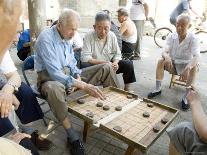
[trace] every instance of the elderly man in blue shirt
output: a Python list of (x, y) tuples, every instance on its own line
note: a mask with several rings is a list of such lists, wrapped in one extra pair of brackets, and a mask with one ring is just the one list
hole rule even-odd
[(38, 82), (38, 87), (43, 95), (45, 96), (53, 112), (56, 117), (62, 124), (67, 134), (68, 140), (70, 144), (71, 148), (71, 155), (80, 155), (84, 154), (84, 148), (77, 133), (73, 130), (68, 115), (66, 97), (67, 91), (71, 88), (77, 88), (81, 89), (87, 93), (103, 100), (105, 99), (105, 97), (100, 89), (92, 84), (107, 86), (113, 86), (117, 87), (118, 84), (115, 73), (113, 71), (112, 67), (108, 64), (102, 64), (97, 66), (93, 66), (85, 69), (81, 72), (76, 66), (76, 62), (72, 48), (72, 46), (68, 42), (74, 35), (79, 25), (79, 17), (78, 13), (70, 9), (64, 9), (60, 16), (57, 24), (48, 29), (45, 29), (39, 36), (36, 42), (35, 47), (36, 56), (35, 59), (35, 67), (37, 71), (38, 75), (37, 84)]

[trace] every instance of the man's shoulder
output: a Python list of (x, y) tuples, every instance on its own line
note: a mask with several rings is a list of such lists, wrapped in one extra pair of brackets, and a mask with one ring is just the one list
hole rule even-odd
[(94, 38), (95, 36), (95, 31), (93, 30), (91, 30), (85, 34), (84, 38)]
[(51, 28), (45, 28), (40, 34), (38, 37), (38, 39), (45, 40), (51, 40), (52, 38), (53, 33)]

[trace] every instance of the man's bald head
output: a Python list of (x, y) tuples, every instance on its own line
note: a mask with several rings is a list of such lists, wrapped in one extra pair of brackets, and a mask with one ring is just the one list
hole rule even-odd
[(61, 13), (59, 17), (59, 18), (58, 22), (62, 24), (63, 26), (67, 26), (71, 24), (71, 23), (75, 21), (78, 22), (80, 21), (80, 18), (79, 14), (75, 11), (74, 10), (65, 8)]
[(181, 37), (185, 37), (187, 33), (188, 29), (189, 28), (191, 23), (191, 19), (190, 16), (189, 16), (186, 14), (182, 14), (177, 17), (176, 26), (176, 30), (180, 38)]

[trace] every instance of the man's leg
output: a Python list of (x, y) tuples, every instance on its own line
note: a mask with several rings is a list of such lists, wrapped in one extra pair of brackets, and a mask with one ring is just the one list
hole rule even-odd
[(16, 111), (16, 113), (21, 122), (27, 131), (26, 133), (31, 134), (34, 130), (28, 127), (29, 125), (27, 124), (37, 120), (42, 119), (44, 115), (43, 114), (39, 104), (36, 98), (36, 96), (33, 92), (31, 88), (29, 86), (22, 82), (17, 93), (14, 95), (16, 96), (20, 103), (19, 107)]
[(0, 137), (4, 136), (6, 134), (14, 129), (13, 125), (12, 124), (8, 118), (1, 118), (0, 116)]
[(181, 106), (183, 110), (188, 110), (190, 107), (188, 103), (186, 98), (188, 93), (188, 91), (192, 88), (189, 88), (189, 86), (194, 85), (196, 78), (196, 74), (198, 70), (197, 64), (196, 66), (192, 68), (189, 72), (189, 73), (187, 77), (186, 86), (186, 90), (185, 94), (184, 94), (181, 102)]
[(66, 131), (68, 139), (71, 145), (71, 150), (72, 154), (78, 153), (80, 154), (84, 154), (84, 151), (83, 144), (81, 143), (79, 135), (72, 129), (72, 126), (70, 120), (68, 116), (68, 109), (66, 99), (66, 95), (65, 86), (59, 82), (55, 81), (49, 81), (44, 83), (43, 83), (41, 87), (41, 92), (46, 98), (48, 102), (53, 113), (58, 120), (58, 121), (62, 123), (63, 126)]
[[(169, 128), (166, 130), (173, 146), (174, 146), (177, 151), (178, 152), (183, 155), (186, 154), (190, 154), (197, 155), (197, 154), (201, 155), (205, 155), (207, 152), (207, 144), (201, 141), (192, 123), (188, 122), (183, 122), (173, 127), (175, 128)], [(170, 151), (169, 153), (171, 153)]]
[(156, 96), (161, 94), (161, 87), (162, 81), (164, 77), (164, 71), (167, 70), (168, 72), (176, 74), (176, 71), (174, 66), (173, 64), (173, 68), (167, 68), (167, 63), (162, 57), (158, 62), (156, 70), (156, 85), (155, 90), (151, 92), (148, 94), (148, 98), (150, 98), (150, 99)]
[(52, 145), (51, 141), (50, 141), (47, 139), (41, 138), (38, 133), (38, 131), (31, 127), (33, 122), (37, 120), (42, 119), (44, 115), (43, 114), (39, 104), (37, 100), (36, 96), (32, 90), (29, 86), (22, 82), (17, 93), (15, 94), (20, 103), (20, 104), (17, 110), (16, 109), (16, 113), (20, 120), (22, 124), (20, 127), (22, 130), (24, 132), (31, 135), (32, 139), (31, 137), (32, 142), (36, 145), (39, 150), (48, 150)]
[(135, 57), (140, 57), (140, 53), (142, 49), (142, 42), (144, 27), (144, 20), (137, 20), (133, 22), (135, 23), (137, 30), (137, 39), (135, 51), (134, 53)]
[(130, 84), (134, 82), (136, 82), (136, 80), (134, 70), (133, 62), (129, 60), (120, 60), (118, 64), (119, 66), (119, 68), (116, 73), (119, 74), (119, 73), (123, 73), (123, 78), (125, 86), (124, 89), (125, 90), (127, 91), (130, 90)]
[(100, 65), (95, 65), (90, 67), (84, 68), (82, 71), (81, 77), (83, 81), (94, 85), (103, 85), (103, 87), (112, 86), (116, 87), (120, 87), (120, 85), (118, 81), (117, 77), (110, 64), (98, 64)]

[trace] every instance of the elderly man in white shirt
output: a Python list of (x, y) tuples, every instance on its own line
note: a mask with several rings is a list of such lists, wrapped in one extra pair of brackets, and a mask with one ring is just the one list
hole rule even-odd
[(136, 81), (134, 70), (133, 62), (129, 60), (121, 60), (121, 52), (118, 45), (117, 39), (114, 33), (110, 31), (110, 25), (111, 27), (110, 19), (109, 15), (104, 12), (100, 12), (96, 14), (95, 20), (94, 31), (88, 32), (85, 36), (84, 41), (81, 58), (81, 65), (82, 67), (86, 67), (91, 65), (95, 65), (107, 63), (110, 64), (116, 74), (123, 73), (124, 87), (125, 90), (130, 90), (131, 84), (132, 83)]
[(200, 54), (200, 50), (198, 40), (193, 33), (188, 32), (188, 29), (190, 25), (190, 17), (187, 15), (183, 14), (179, 16), (178, 15), (176, 26), (176, 32), (171, 34), (168, 38), (163, 52), (162, 57), (158, 62), (156, 73), (156, 89), (148, 94), (148, 98), (152, 98), (156, 96), (161, 94), (161, 83), (163, 79), (164, 75), (164, 70), (166, 70), (171, 73), (174, 74), (180, 75), (181, 80), (186, 80), (186, 92), (183, 97), (182, 100), (181, 105), (183, 110), (185, 110), (189, 109), (189, 104), (187, 103), (186, 96), (189, 90), (190, 86), (194, 84), (197, 71), (197, 67), (198, 61)]

